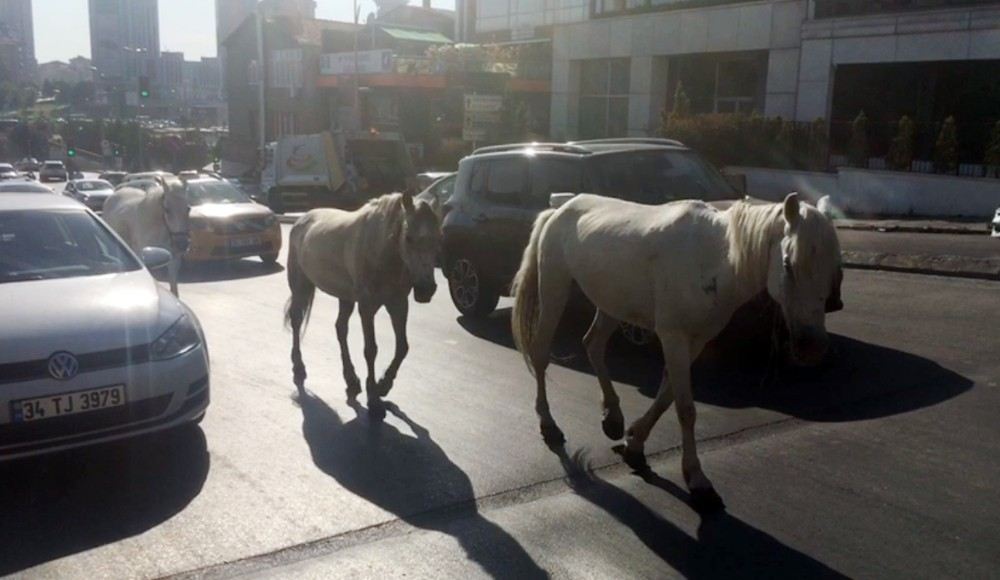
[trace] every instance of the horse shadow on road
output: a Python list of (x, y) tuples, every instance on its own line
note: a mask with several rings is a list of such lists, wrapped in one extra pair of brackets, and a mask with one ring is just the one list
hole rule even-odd
[(200, 428), (187, 427), (123, 441), (0, 464), (0, 578), (47, 562), (141, 534), (168, 520), (184, 509), (200, 492), (207, 478), (210, 461), (205, 437)]
[[(278, 263), (268, 264), (252, 259), (229, 260), (203, 263), (195, 262), (185, 263), (179, 275), (178, 281), (182, 284), (192, 284), (246, 279), (266, 276), (284, 271), (284, 267)], [(161, 274), (157, 273), (157, 279), (166, 279), (166, 271)]]
[[(971, 380), (925, 357), (831, 333), (831, 354), (827, 363), (817, 369), (800, 369), (776, 363), (767, 335), (738, 340), (727, 334), (724, 340), (710, 343), (691, 369), (696, 401), (726, 408), (764, 408), (802, 419), (833, 422), (862, 420), (895, 415), (934, 405), (952, 399), (973, 387)], [(608, 346), (607, 363), (612, 380), (617, 384), (635, 387), (643, 396), (654, 397), (659, 386), (663, 367), (662, 356), (656, 348), (639, 348), (617, 339)], [(567, 316), (562, 322), (552, 348), (552, 363), (585, 374), (595, 375), (581, 341), (588, 322)], [(510, 310), (504, 309), (481, 321), (460, 317), (458, 323), (475, 336), (508, 348), (514, 348), (510, 327)]]
[[(388, 422), (373, 422), (359, 402), (352, 404), (356, 417), (346, 422), (320, 398), (306, 392), (296, 398), (303, 413), (303, 433), (315, 464), (347, 490), (391, 513), (405, 522), (418, 528), (440, 532), (455, 537), (469, 558), (494, 578), (544, 578), (548, 576), (512, 536), (478, 512), (471, 480), (447, 455), (426, 429), (411, 419), (394, 404), (386, 400), (386, 410), (406, 424), (416, 437), (405, 434)], [(455, 525), (456, 520), (461, 520), (462, 525)]]
[[(723, 511), (702, 516), (695, 539), (629, 493), (594, 474), (581, 450), (570, 456), (562, 446), (553, 449), (566, 473), (566, 481), (577, 496), (599, 508), (630, 530), (648, 549), (684, 578), (798, 578), (821, 579), (847, 577), (810, 556), (784, 544), (779, 540)], [(642, 474), (646, 483), (663, 490), (686, 505), (690, 503), (689, 494), (680, 487), (650, 471)]]

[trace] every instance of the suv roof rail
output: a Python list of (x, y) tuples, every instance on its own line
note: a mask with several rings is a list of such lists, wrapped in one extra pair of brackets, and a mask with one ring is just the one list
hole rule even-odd
[(483, 147), (475, 149), (472, 154), (475, 155), (489, 153), (496, 153), (526, 149), (540, 149), (559, 152), (582, 154), (589, 154), (593, 152), (571, 143), (537, 142), (526, 142), (524, 143), (516, 143)]
[(575, 141), (569, 144), (574, 145), (615, 144), (637, 144), (660, 145), (684, 147), (683, 143), (677, 140), (664, 138), (656, 138), (636, 137), (634, 138), (611, 138)]

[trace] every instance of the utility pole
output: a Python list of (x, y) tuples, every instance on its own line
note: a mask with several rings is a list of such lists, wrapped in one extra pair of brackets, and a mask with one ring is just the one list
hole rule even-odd
[(258, 105), (259, 113), (258, 117), (259, 149), (259, 153), (262, 157), (266, 148), (266, 70), (267, 68), (265, 60), (263, 20), (262, 8), (259, 2), (255, 10), (257, 45), (258, 75)]
[(359, 48), (358, 44), (360, 17), (360, 7), (357, 0), (354, 0), (354, 22), (356, 26), (354, 32), (354, 87), (353, 102), (354, 114), (358, 130), (359, 134), (361, 130), (360, 82), (359, 63)]

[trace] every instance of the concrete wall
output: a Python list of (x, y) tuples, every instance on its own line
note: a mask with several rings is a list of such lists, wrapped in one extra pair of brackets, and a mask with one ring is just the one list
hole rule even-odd
[(834, 68), (841, 64), (919, 62), (962, 60), (1000, 59), (1000, 8), (995, 3), (993, 7), (959, 9), (851, 18), (824, 19), (807, 21), (801, 28), (801, 53), (795, 119), (809, 122), (819, 117), (829, 118)]
[(1000, 206), (1000, 180), (964, 178), (948, 176), (842, 168), (836, 173), (821, 173), (741, 167), (726, 168), (726, 173), (744, 173), (747, 177), (748, 191), (752, 196), (778, 202), (788, 193), (797, 191), (814, 204), (822, 196), (829, 195), (837, 208), (852, 216), (978, 217), (988, 219)]

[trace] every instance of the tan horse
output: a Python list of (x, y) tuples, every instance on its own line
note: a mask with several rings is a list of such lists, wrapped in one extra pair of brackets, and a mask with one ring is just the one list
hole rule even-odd
[(182, 257), (190, 245), (189, 224), (190, 206), (186, 196), (186, 188), (183, 182), (176, 178), (156, 177), (158, 184), (147, 191), (126, 185), (116, 190), (104, 203), (102, 217), (126, 242), (132, 250), (138, 253), (145, 247), (154, 246), (170, 250), (172, 257), (168, 271), (171, 293), (178, 295), (178, 278)]
[(765, 290), (780, 305), (791, 336), (791, 356), (801, 364), (816, 364), (824, 357), (828, 344), (824, 314), (839, 309), (840, 253), (835, 228), (815, 208), (800, 203), (793, 193), (783, 203), (754, 206), (742, 201), (723, 212), (701, 202), (683, 201), (652, 207), (601, 197), (581, 194), (559, 209), (542, 213), (537, 220), (515, 281), (516, 297), (512, 322), (515, 341), (537, 380), (536, 408), (544, 438), (552, 446), (565, 441), (551, 414), (547, 400), (545, 375), (551, 342), (574, 280), (599, 310), (583, 341), (603, 391), (603, 430), (612, 439), (623, 438), (624, 419), (604, 361), (607, 342), (621, 321), (657, 332), (666, 364), (659, 391), (649, 410), (631, 425), (627, 433), (626, 460), (635, 468), (645, 467), (644, 444), (657, 421), (675, 400), (682, 431), (682, 470), (696, 509), (709, 510), (723, 505), (702, 470), (695, 446), (695, 413), (689, 368), (707, 342), (720, 333), (738, 308)]
[[(347, 340), (349, 319), (357, 304), (363, 328), (368, 375), (366, 386), (370, 412), (377, 417), (385, 416), (381, 399), (390, 391), (400, 366), (409, 349), (406, 334), (409, 294), (412, 288), (416, 302), (429, 303), (436, 290), (434, 270), (441, 237), (439, 220), (430, 205), (422, 201), (415, 202), (409, 193), (395, 193), (375, 199), (353, 212), (330, 209), (313, 209), (297, 221), (291, 231), (287, 271), (291, 297), (286, 307), (285, 319), (293, 334), (292, 358), (294, 382), (303, 394), (306, 372), (300, 350), (300, 336), (309, 315), (316, 288), (339, 299), (340, 307), (336, 325), (349, 401), (353, 401), (360, 392), (360, 381), (351, 360)], [(376, 382), (374, 365), (377, 352), (374, 330), (374, 316), (383, 306), (388, 310), (396, 337), (395, 355), (381, 380)]]

